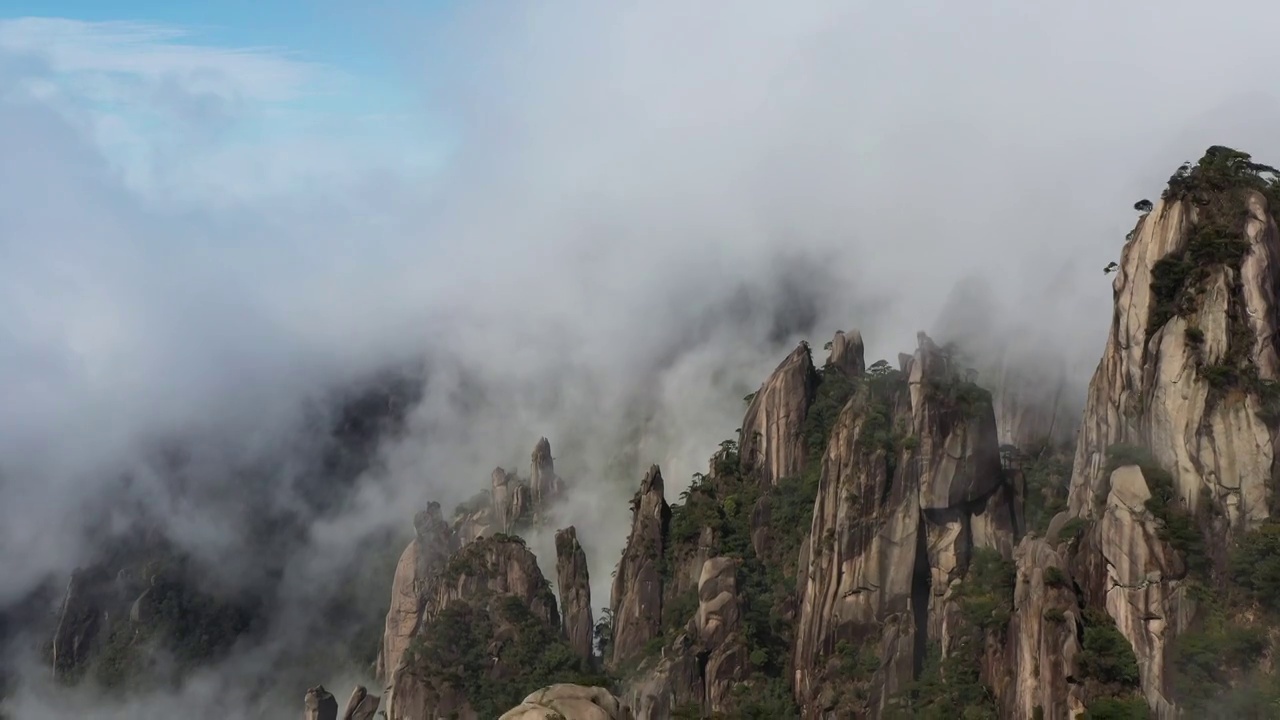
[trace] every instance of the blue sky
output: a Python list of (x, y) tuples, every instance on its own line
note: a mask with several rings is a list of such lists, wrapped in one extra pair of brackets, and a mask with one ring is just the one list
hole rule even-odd
[[(217, 2), (0, 0), (0, 73), (0, 81), (19, 76), (6, 95), (50, 104), (79, 119), (107, 156), (120, 167), (130, 183), (142, 190), (175, 184), (159, 165), (165, 156), (189, 159), (213, 152), (193, 184), (229, 183), (233, 166), (240, 171), (235, 189), (257, 193), (243, 176), (259, 178), (262, 191), (277, 192), (291, 183), (356, 165), (387, 166), (405, 173), (435, 166), (448, 146), (447, 134), (434, 117), (410, 66), (397, 53), (396, 26), (431, 22), (434, 15), (448, 11), (449, 0), (409, 3), (390, 0), (356, 3), (327, 0), (221, 0)], [(221, 181), (207, 177), (211, 171), (226, 175)]]

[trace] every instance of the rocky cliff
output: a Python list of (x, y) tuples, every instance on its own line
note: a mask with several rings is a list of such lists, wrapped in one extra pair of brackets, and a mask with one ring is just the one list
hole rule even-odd
[[(826, 450), (809, 539), (809, 560), (800, 595), (795, 650), (795, 690), (809, 716), (883, 710), (890, 698), (914, 678), (932, 644), (946, 651), (951, 627), (956, 622), (956, 591), (966, 577), (975, 549), (986, 549), (1005, 557), (1010, 556), (1018, 528), (1013, 493), (1002, 471), (989, 393), (959, 378), (934, 343), (921, 333), (919, 347), (902, 372), (881, 366), (840, 413)], [(875, 659), (876, 670), (870, 678), (851, 677), (837, 659), (846, 653)], [(849, 684), (866, 683), (866, 707), (845, 692)]]
[(1196, 166), (1186, 165), (1171, 178), (1167, 191), (1142, 216), (1123, 249), (1113, 285), (1116, 310), (1103, 354), (1089, 389), (1069, 493), (1070, 514), (1093, 521), (1087, 540), (1092, 554), (1082, 558), (1084, 592), (1096, 606), (1103, 606), (1138, 655), (1142, 693), (1161, 718), (1175, 716), (1174, 680), (1170, 670), (1174, 639), (1191, 625), (1194, 612), (1187, 593), (1221, 569), (1233, 543), (1272, 515), (1277, 411), (1277, 266), (1280, 243), (1272, 204), (1277, 196), (1265, 168), (1229, 148), (1211, 148)]
[[(1172, 472), (1180, 502), (1193, 512), (1206, 500), (1222, 508), (1227, 533), (1253, 525), (1269, 515), (1267, 487), (1273, 476), (1277, 306), (1276, 301), (1280, 239), (1267, 195), (1244, 179), (1231, 179), (1246, 168), (1234, 169), (1226, 150), (1209, 156), (1182, 178), (1175, 178), (1169, 192), (1142, 217), (1125, 246), (1113, 284), (1116, 312), (1103, 354), (1089, 389), (1071, 488), (1070, 504), (1073, 515), (1096, 516), (1098, 495), (1105, 494), (1107, 448), (1120, 443), (1149, 448), (1158, 464)], [(1238, 187), (1219, 188), (1217, 183), (1237, 183)]]

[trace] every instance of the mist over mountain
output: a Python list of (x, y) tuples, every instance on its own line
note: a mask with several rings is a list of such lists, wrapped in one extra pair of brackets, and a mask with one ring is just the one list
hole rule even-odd
[[(14, 718), (274, 717), (294, 712), (307, 688), (322, 682), (341, 697), (357, 682), (372, 687), (397, 559), (415, 535), (414, 514), (439, 501), (447, 518), (489, 485), (495, 465), (525, 477), (538, 438), (551, 439), (556, 473), (572, 486), (559, 509), (583, 544), (596, 611), (609, 602), (613, 572), (627, 544), (637, 483), (656, 462), (672, 502), (742, 423), (747, 397), (803, 339), (817, 350), (838, 330), (862, 332), (867, 365), (919, 349), (918, 330), (956, 347), (994, 398), (1001, 442), (1019, 426), (1073, 446), (1116, 307), (1103, 266), (1120, 258), (1141, 197), (1155, 198), (1175, 166), (1221, 144), (1277, 159), (1278, 96), (1254, 78), (1278, 56), (1267, 32), (1280, 10), (1258, 2), (1027, 6), (1007, 1), (886, 8), (818, 0), (792, 7), (760, 2), (693, 6), (662, 0), (635, 5), (552, 2), (517, 10), (497, 3), (465, 3), (426, 17), (410, 5), (346, 10), (413, 81), (410, 127), (449, 148), (432, 168), (410, 167), (328, 136), (269, 151), (238, 143), (267, 112), (264, 69), (190, 65), (126, 74), (174, 58), (144, 41), (105, 65), (102, 37), (128, 28), (4, 23), (0, 32), (0, 451), (0, 711)], [(117, 627), (155, 579), (182, 612), (220, 629), (217, 637), (147, 638), (147, 683), (130, 689), (98, 661), (103, 645), (130, 654), (145, 643), (85, 627)], [(545, 576), (554, 577), (555, 527), (523, 533)], [(125, 137), (119, 108), (162, 118), (167, 132)], [(1025, 388), (1007, 407), (1051, 406), (1037, 415), (1004, 414), (999, 383), (1012, 376)], [(75, 569), (88, 597), (128, 598), (88, 607), (66, 623)], [(96, 637), (58, 678), (58, 639)], [(68, 47), (79, 50), (89, 82), (64, 83)]]

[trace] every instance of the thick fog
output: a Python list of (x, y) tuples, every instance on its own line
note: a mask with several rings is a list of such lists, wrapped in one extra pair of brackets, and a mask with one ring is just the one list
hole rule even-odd
[[(590, 559), (595, 607), (608, 604), (609, 574), (625, 539), (629, 498), (649, 462), (662, 464), (671, 500), (739, 423), (748, 394), (801, 338), (820, 347), (836, 329), (862, 329), (870, 361), (913, 349), (916, 330), (981, 339), (979, 353), (1027, 343), (1058, 358), (1082, 394), (1112, 315), (1107, 263), (1117, 259), (1138, 199), (1157, 196), (1171, 171), (1212, 144), (1232, 145), (1270, 163), (1280, 159), (1278, 92), (1261, 80), (1280, 57), (1271, 36), (1280, 8), (1264, 2), (1023, 3), (651, 2), (473, 3), (429, 16), (400, 6), (367, 11), (354, 25), (392, 52), (418, 99), (410, 118), (412, 164), (386, 148), (322, 133), (247, 151), (236, 131), (285, 89), (324, 69), (261, 51), (172, 52), (174, 38), (156, 32), (119, 44), (120, 28), (0, 22), (0, 606), (21, 600), (47, 580), (59, 588), (99, 541), (144, 515), (235, 582), (258, 569), (246, 518), (278, 511), (304, 519), (300, 543), (290, 546), (278, 602), (290, 610), (262, 637), (173, 692), (114, 702), (89, 687), (54, 692), (30, 642), (13, 643), (24, 669), (11, 704), (14, 717), (76, 718), (91, 701), (94, 717), (264, 717), (297, 710), (305, 684), (270, 689), (264, 700), (246, 687), (276, 673), (291, 647), (318, 642), (306, 613), (316, 597), (354, 581), (344, 573), (382, 532), (404, 541), (414, 510), (434, 498), (449, 508), (485, 487), (495, 464), (526, 474), (534, 442), (550, 437), (560, 473), (575, 485), (570, 505)], [(403, 436), (383, 445), (378, 466), (324, 513), (302, 492), (333, 393), (404, 363), (425, 365), (426, 387)], [(164, 135), (128, 134), (93, 109), (108, 101), (165, 119)], [(171, 443), (190, 457), (180, 483), (155, 458)], [(340, 697), (359, 679), (338, 666), (313, 670)], [(67, 69), (101, 74), (102, 83), (59, 84)], [(952, 299), (982, 297), (982, 313), (947, 308)], [(554, 573), (548, 540), (534, 540), (545, 573)]]

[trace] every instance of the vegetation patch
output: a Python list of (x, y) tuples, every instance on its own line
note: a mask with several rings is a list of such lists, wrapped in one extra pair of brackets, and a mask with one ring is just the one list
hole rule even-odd
[(954, 643), (950, 654), (943, 660), (940, 656), (940, 649), (936, 646), (930, 648), (920, 676), (906, 687), (891, 703), (885, 717), (891, 720), (996, 720), (999, 716), (995, 696), (991, 689), (981, 682), (979, 657), (981, 653), (980, 637), (961, 637)]
[(1073, 517), (1065, 522), (1059, 532), (1058, 539), (1069, 543), (1078, 540), (1088, 529), (1090, 525), (1089, 521), (1083, 518)]
[(1230, 581), (1244, 592), (1247, 598), (1273, 613), (1280, 613), (1280, 521), (1271, 520), (1242, 536), (1230, 553), (1228, 561), (1228, 573)]
[(967, 621), (975, 627), (985, 630), (1003, 630), (1011, 617), (1013, 597), (1016, 578), (1016, 567), (1012, 561), (1004, 559), (997, 551), (986, 548), (976, 548), (973, 552), (968, 573), (954, 592)]
[(225, 656), (240, 637), (250, 630), (261, 614), (258, 604), (213, 595), (199, 589), (197, 580), (189, 575), (190, 568), (181, 558), (170, 557), (151, 564), (143, 575), (156, 577), (141, 603), (145, 606), (145, 620), (139, 624), (125, 618), (114, 623), (93, 669), (94, 676), (104, 687), (120, 690), (132, 689), (147, 682), (155, 652), (165, 653), (174, 663), (173, 670), (180, 674)]
[(809, 460), (821, 460), (833, 427), (845, 405), (858, 389), (859, 381), (847, 377), (844, 373), (835, 368), (827, 366), (820, 373), (820, 379), (814, 399), (804, 420), (801, 425), (800, 432), (805, 441)]
[(1025, 520), (1027, 528), (1042, 536), (1046, 535), (1052, 518), (1067, 509), (1069, 483), (1072, 471), (1072, 452), (1064, 448), (1054, 448), (1047, 439), (1038, 443), (1024, 453), (1017, 448), (1009, 447), (1002, 448), (1002, 455), (1021, 468), (1025, 484)]
[(1093, 679), (1103, 684), (1127, 688), (1137, 688), (1139, 681), (1139, 671), (1136, 657), (1129, 642), (1119, 631), (1111, 617), (1105, 611), (1086, 609), (1084, 616), (1084, 628), (1083, 649), (1077, 659), (1079, 673), (1082, 677)]
[(1065, 572), (1055, 566), (1047, 566), (1044, 571), (1044, 584), (1050, 587), (1061, 588), (1065, 588), (1069, 586), (1070, 582)]
[(1173, 684), (1176, 699), (1190, 709), (1200, 708), (1216, 699), (1221, 688), (1229, 686), (1242, 670), (1253, 666), (1266, 651), (1268, 643), (1266, 635), (1254, 629), (1234, 623), (1222, 616), (1212, 618), (1200, 628), (1185, 632), (1175, 638), (1172, 644), (1171, 666), (1176, 680)]
[[(518, 596), (500, 596), (483, 608), (468, 602), (453, 602), (414, 638), (405, 659), (427, 677), (437, 678), (464, 693), (473, 710), (481, 717), (495, 717), (518, 704), (531, 692), (554, 683), (572, 683), (610, 687), (611, 679), (592, 670), (584, 659), (575, 654), (558, 632), (536, 617)], [(494, 673), (496, 648), (496, 663), (506, 672)], [(501, 634), (505, 641), (497, 644), (493, 641)]]
[(1107, 697), (1099, 697), (1089, 704), (1083, 716), (1084, 720), (1147, 720), (1154, 717), (1144, 699), (1140, 697)]

